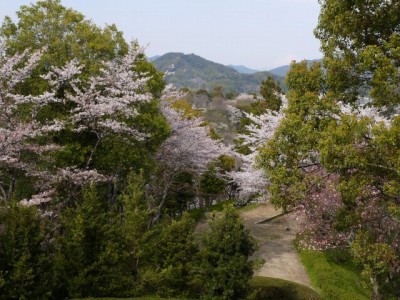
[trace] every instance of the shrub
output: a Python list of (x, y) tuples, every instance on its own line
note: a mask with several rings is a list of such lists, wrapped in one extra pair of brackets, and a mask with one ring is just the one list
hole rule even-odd
[(248, 297), (249, 300), (266, 300), (270, 299), (291, 300), (322, 300), (323, 298), (316, 292), (310, 288), (300, 284), (281, 279), (276, 278), (264, 277), (256, 277), (258, 276), (252, 278), (249, 282), (250, 286), (250, 293)]

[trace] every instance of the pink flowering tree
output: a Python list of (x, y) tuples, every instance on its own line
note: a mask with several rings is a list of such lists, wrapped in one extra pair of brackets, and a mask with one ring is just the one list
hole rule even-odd
[[(83, 66), (74, 59), (64, 66), (50, 68), (50, 72), (42, 77), (49, 84), (49, 92), (34, 96), (19, 94), (18, 88), (30, 75), (40, 58), (42, 51), (31, 55), (28, 51), (11, 57), (7, 56), (5, 42), (2, 42), (0, 69), (1, 74), (0, 149), (1, 176), (0, 185), (0, 198), (8, 200), (14, 194), (18, 179), (22, 176), (35, 183), (31, 190), (25, 192), (27, 198), (22, 201), (25, 205), (34, 205), (49, 201), (59, 186), (65, 183), (78, 187), (89, 182), (108, 182), (113, 183), (121, 181), (131, 168), (135, 168), (133, 156), (136, 162), (141, 150), (151, 153), (160, 144), (167, 131), (164, 117), (160, 113), (149, 87), (149, 80), (153, 79), (152, 74), (143, 72), (143, 49), (132, 43), (127, 54), (112, 61), (104, 62), (100, 74), (83, 81), (80, 76)], [(76, 188), (68, 188), (70, 193), (62, 193), (71, 197)]]
[(282, 95), (277, 95), (283, 104), (278, 111), (268, 109), (261, 115), (256, 115), (245, 113), (245, 117), (251, 121), (251, 124), (246, 126), (247, 134), (240, 134), (239, 136), (242, 140), (242, 145), (247, 146), (249, 150), (249, 154), (235, 153), (235, 156), (238, 158), (240, 167), (235, 171), (228, 172), (227, 176), (231, 179), (230, 180), (238, 186), (239, 192), (238, 196), (240, 201), (245, 203), (250, 200), (255, 196), (265, 200), (266, 188), (268, 184), (268, 179), (263, 169), (257, 166), (256, 159), (257, 158), (259, 149), (272, 138), (276, 129), (285, 115), (285, 111), (287, 103), (286, 98)]
[(165, 204), (170, 189), (176, 178), (183, 172), (188, 172), (198, 177), (208, 169), (209, 164), (223, 154), (228, 154), (232, 151), (221, 142), (210, 137), (210, 129), (200, 117), (194, 115), (190, 116), (173, 106), (175, 102), (183, 96), (172, 87), (168, 86), (165, 91), (161, 101), (161, 110), (171, 127), (171, 133), (161, 146), (155, 156), (158, 164), (158, 171), (157, 175), (153, 177), (153, 182), (151, 185), (152, 193), (156, 195), (157, 205), (152, 223), (157, 221)]
[[(135, 71), (134, 67), (140, 55), (143, 55), (143, 49), (139, 48), (135, 43), (132, 43), (127, 55), (121, 58), (105, 63), (100, 75), (89, 79), (87, 83), (80, 84), (80, 82), (73, 81), (69, 83), (72, 87), (72, 91), (65, 94), (65, 99), (71, 103), (73, 108), (70, 110), (68, 123), (72, 131), (78, 135), (81, 134), (91, 141), (87, 148), (88, 152), (80, 167), (83, 173), (90, 169), (94, 172), (96, 172), (92, 165), (93, 160), (97, 153), (98, 147), (106, 142), (107, 138), (116, 136), (128, 144), (131, 144), (135, 142), (146, 138), (146, 134), (137, 129), (133, 123), (134, 118), (138, 116), (138, 104), (152, 100), (152, 95), (146, 91), (146, 83), (150, 79)], [(54, 70), (50, 77), (55, 79), (55, 82), (59, 82), (64, 73), (69, 73), (71, 69), (80, 72), (80, 67), (73, 61), (63, 69)], [(79, 172), (75, 171), (75, 176), (78, 176)]]
[(34, 202), (48, 201), (51, 190), (46, 183), (48, 173), (43, 168), (51, 158), (48, 154), (59, 148), (57, 145), (40, 140), (52, 133), (60, 131), (63, 127), (63, 123), (55, 120), (38, 121), (37, 116), (43, 107), (61, 101), (55, 95), (54, 89), (40, 95), (23, 95), (19, 93), (19, 85), (29, 78), (45, 49), (31, 54), (27, 50), (22, 53), (11, 56), (7, 55), (6, 41), (1, 39), (0, 44), (0, 199), (4, 201), (10, 200), (20, 182), (21, 177), (32, 177), (38, 180), (32, 188), (31, 193), (40, 192), (34, 198)]

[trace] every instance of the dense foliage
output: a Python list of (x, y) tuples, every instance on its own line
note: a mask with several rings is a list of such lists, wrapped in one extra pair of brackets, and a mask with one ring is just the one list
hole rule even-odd
[(282, 105), (282, 100), (280, 96), (278, 95), (281, 93), (281, 89), (278, 82), (277, 84), (272, 77), (268, 75), (267, 79), (266, 79), (261, 82), (260, 91), (260, 95), (264, 98), (265, 102), (265, 109), (269, 109), (275, 111), (279, 111)]
[[(138, 296), (150, 293), (165, 296), (205, 297), (214, 293), (204, 276), (213, 271), (208, 269), (228, 265), (229, 273), (218, 274), (219, 280), (231, 283), (220, 286), (217, 293), (227, 299), (246, 291), (245, 284), (252, 274), (252, 264), (249, 260), (254, 244), (238, 218), (228, 209), (219, 221), (233, 225), (226, 228), (226, 234), (236, 238), (222, 250), (207, 243), (215, 235), (221, 235), (221, 228), (213, 225), (203, 242), (194, 238), (194, 222), (186, 212), (190, 208), (213, 204), (227, 183), (219, 177), (219, 167), (226, 172), (233, 164), (229, 148), (211, 136), (212, 131), (190, 104), (182, 100), (182, 94), (166, 86), (162, 76), (145, 58), (142, 48), (135, 41), (128, 45), (113, 24), (101, 29), (76, 11), (63, 7), (58, 0), (47, 0), (21, 7), (16, 24), (8, 17), (1, 26), (0, 57), (0, 294), (2, 299), (56, 299), (112, 296), (117, 297)], [(230, 266), (225, 251), (237, 252), (241, 259), (238, 265)], [(209, 256), (225, 256), (224, 260), (206, 264)], [(238, 272), (234, 283), (229, 277), (231, 272)], [(235, 243), (243, 244), (247, 251), (241, 251)]]
[(200, 276), (204, 282), (207, 293), (207, 297), (211, 298), (230, 299), (239, 299), (244, 297), (248, 291), (248, 281), (251, 277), (253, 273), (252, 265), (248, 261), (248, 257), (254, 253), (256, 245), (255, 240), (249, 236), (248, 230), (244, 226), (233, 206), (229, 206), (224, 209), (224, 216), (221, 218), (215, 218), (211, 220), (210, 225), (211, 231), (205, 237), (203, 242), (201, 272)]
[(320, 2), (322, 9), (315, 35), (320, 39), (324, 53), (323, 67), (318, 63), (308, 67), (306, 62), (294, 63), (286, 79), (288, 88), (288, 105), (286, 115), (270, 141), (261, 151), (259, 162), (264, 168), (271, 182), (269, 189), (272, 203), (288, 209), (296, 207), (304, 209), (309, 218), (309, 223), (304, 233), (303, 246), (310, 246), (316, 249), (350, 247), (355, 260), (363, 269), (364, 281), (372, 288), (372, 298), (398, 296), (400, 272), (399, 171), (399, 86), (399, 34), (400, 22), (397, 1), (349, 1), (325, 0)]

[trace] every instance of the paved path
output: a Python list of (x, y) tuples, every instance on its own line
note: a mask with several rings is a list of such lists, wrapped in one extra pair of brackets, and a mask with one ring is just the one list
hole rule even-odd
[(294, 217), (289, 215), (280, 216), (263, 224), (256, 224), (260, 221), (280, 214), (281, 212), (276, 210), (269, 204), (263, 204), (252, 210), (241, 213), (241, 215), (252, 236), (259, 241), (260, 247), (253, 256), (263, 258), (265, 261), (264, 265), (253, 274), (259, 276), (274, 277), (296, 282), (307, 286), (312, 287), (309, 279), (304, 267), (301, 263), (297, 252), (294, 248), (293, 243), (296, 233), (299, 229), (298, 223)]

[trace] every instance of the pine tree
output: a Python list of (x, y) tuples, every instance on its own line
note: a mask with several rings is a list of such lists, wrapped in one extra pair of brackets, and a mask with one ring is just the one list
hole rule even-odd
[(201, 252), (202, 260), (200, 275), (204, 284), (205, 292), (204, 297), (208, 299), (210, 298), (221, 299), (240, 299), (246, 295), (248, 287), (248, 280), (253, 276), (253, 265), (249, 258), (254, 252), (256, 248), (256, 242), (249, 234), (238, 214), (232, 206), (225, 207), (222, 217), (214, 217), (209, 224), (211, 231), (205, 235), (203, 242), (203, 247)]
[(44, 219), (41, 218), (36, 208), (32, 207), (24, 207), (14, 201), (10, 201), (7, 206), (0, 205), (0, 299), (51, 299), (52, 295), (51, 291), (53, 286), (52, 277), (52, 258), (50, 254), (51, 247), (46, 241), (47, 225)]
[(126, 241), (121, 233), (119, 218), (107, 205), (107, 201), (102, 201), (98, 196), (95, 185), (91, 183), (89, 187), (84, 188), (82, 201), (74, 208), (65, 209), (62, 218), (62, 233), (59, 238), (60, 249), (58, 255), (58, 261), (59, 271), (65, 283), (65, 296), (80, 298), (80, 297), (128, 296), (133, 284), (132, 266), (129, 265)]

